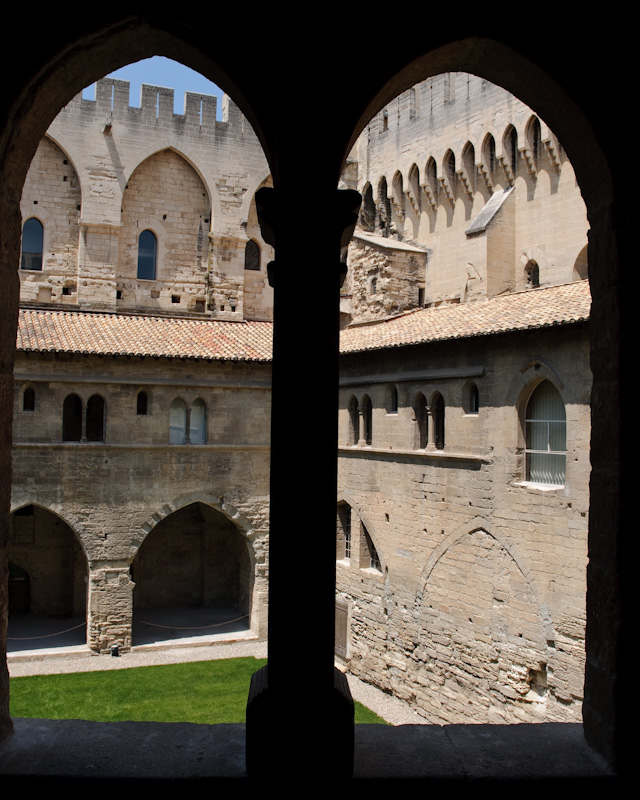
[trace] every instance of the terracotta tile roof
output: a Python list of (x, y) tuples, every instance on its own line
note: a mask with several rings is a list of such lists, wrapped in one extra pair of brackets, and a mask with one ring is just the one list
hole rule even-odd
[(272, 324), (268, 322), (237, 322), (71, 311), (21, 309), (18, 328), (17, 349), (24, 352), (73, 352), (90, 354), (144, 356), (206, 360), (222, 360), (267, 362), (271, 360), (272, 338)]
[[(25, 352), (75, 352), (88, 354), (267, 362), (271, 360), (272, 340), (272, 322), (238, 322), (101, 313), (63, 310), (21, 309), (17, 337), (17, 350)], [(465, 304), (447, 305), (429, 309), (420, 309), (386, 321), (354, 327), (341, 333), (341, 352), (355, 352), (399, 347), (432, 341), (439, 341), (570, 324), (588, 319), (591, 301), (588, 282), (581, 281), (572, 284), (526, 291)]]
[(342, 353), (392, 348), (427, 342), (465, 338), (563, 325), (588, 320), (592, 301), (587, 280), (569, 284), (514, 293), (463, 304), (447, 305), (410, 312), (398, 317), (377, 323), (372, 323), (344, 330), (341, 334), (341, 349)]

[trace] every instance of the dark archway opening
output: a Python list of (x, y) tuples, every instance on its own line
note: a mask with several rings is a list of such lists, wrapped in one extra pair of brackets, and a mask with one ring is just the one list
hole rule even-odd
[(253, 574), (246, 540), (233, 522), (218, 511), (202, 503), (194, 503), (175, 512), (160, 522), (145, 539), (132, 563), (131, 574), (135, 585), (133, 593), (133, 645), (139, 645), (160, 641), (212, 637), (218, 640), (249, 635)]
[(79, 542), (71, 527), (55, 514), (37, 506), (29, 505), (16, 510), (11, 516), (8, 556), (11, 565), (9, 587), (10, 597), (8, 639), (8, 653), (58, 648), (72, 648), (86, 644), (87, 584), (88, 569), (86, 558)]

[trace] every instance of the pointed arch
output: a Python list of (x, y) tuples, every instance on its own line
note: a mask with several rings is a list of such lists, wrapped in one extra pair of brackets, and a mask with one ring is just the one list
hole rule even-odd
[(512, 185), (514, 185), (518, 172), (518, 161), (519, 155), (517, 130), (513, 125), (509, 124), (506, 129), (504, 134), (502, 143), (503, 153), (503, 165), (508, 182)]
[(244, 269), (252, 271), (260, 271), (261, 267), (261, 253), (259, 244), (253, 239), (249, 239), (245, 245), (244, 258)]
[(207, 407), (205, 402), (202, 398), (198, 397), (191, 404), (189, 416), (189, 442), (192, 444), (205, 444), (207, 441)]
[(43, 267), (44, 239), (44, 228), (42, 222), (36, 217), (33, 216), (25, 221), (22, 231), (22, 246), (20, 268), (23, 270), (42, 271)]
[(484, 177), (488, 188), (492, 191), (496, 176), (496, 146), (494, 137), (491, 133), (487, 133), (483, 141), (482, 148), (482, 161), (484, 168)]
[(421, 450), (426, 448), (428, 443), (428, 409), (426, 397), (421, 391), (416, 396), (413, 403), (415, 423), (415, 432), (414, 439), (416, 448)]
[(434, 444), (436, 449), (441, 450), (445, 449), (445, 403), (442, 394), (437, 390), (432, 396), (430, 403), (431, 412), (434, 419)]
[(371, 399), (367, 393), (362, 398), (360, 405), (360, 407), (363, 419), (363, 435), (364, 441), (367, 446), (371, 446), (373, 439), (373, 408)]
[(448, 149), (443, 159), (442, 172), (445, 179), (445, 186), (448, 190), (447, 193), (451, 202), (454, 202), (457, 192), (457, 183), (456, 160), (453, 150)]
[(463, 172), (465, 179), (465, 187), (469, 196), (473, 196), (476, 186), (476, 168), (475, 149), (473, 145), (470, 141), (467, 141), (462, 152), (462, 160)]
[(173, 399), (170, 405), (169, 416), (169, 444), (185, 444), (187, 440), (187, 407), (185, 401), (179, 397)]
[(86, 435), (88, 442), (105, 442), (106, 413), (106, 404), (104, 398), (98, 394), (93, 394), (87, 402)]
[(362, 194), (363, 199), (360, 211), (360, 224), (365, 231), (372, 232), (375, 230), (376, 212), (376, 205), (373, 196), (373, 190), (370, 182), (366, 182)]
[(157, 265), (158, 245), (157, 238), (154, 232), (149, 229), (145, 229), (140, 234), (138, 238), (137, 273), (138, 280), (150, 280), (155, 281), (157, 276)]
[(566, 478), (567, 427), (565, 405), (559, 392), (549, 380), (543, 380), (535, 387), (528, 400), (525, 412), (525, 480), (537, 484), (563, 486)]
[(554, 627), (548, 605), (542, 599), (542, 594), (533, 573), (526, 560), (515, 543), (503, 532), (496, 529), (494, 525), (481, 517), (476, 517), (462, 525), (445, 537), (439, 545), (433, 550), (422, 571), (418, 585), (415, 601), (417, 609), (421, 604), (431, 575), (437, 565), (446, 553), (458, 542), (464, 538), (478, 532), (483, 532), (498, 542), (508, 553), (532, 591), (537, 600), (540, 617), (543, 622), (546, 636), (549, 641), (555, 641)]
[(531, 155), (532, 167), (534, 171), (538, 171), (540, 168), (541, 148), (542, 136), (540, 119), (533, 114), (528, 121), (525, 130), (525, 135), (527, 143), (527, 148)]
[(414, 163), (410, 166), (408, 184), (409, 182), (409, 196), (413, 207), (414, 213), (419, 214), (421, 210), (421, 194), (420, 175), (418, 166)]
[(338, 509), (350, 508), (349, 523), (351, 536), (352, 558), (353, 566), (362, 569), (372, 569), (382, 574), (386, 559), (376, 527), (366, 508), (356, 500), (355, 493), (351, 490), (339, 490), (337, 498)]
[(66, 442), (77, 442), (81, 441), (82, 435), (82, 410), (83, 406), (81, 398), (76, 393), (71, 393), (64, 399), (62, 414), (62, 440)]
[[(30, 593), (28, 605), (24, 610), (41, 617), (86, 617), (88, 608), (87, 597), (89, 570), (87, 556), (82, 540), (76, 529), (65, 516), (40, 503), (19, 502), (12, 507), (10, 520), (13, 531), (7, 547), (8, 560), (25, 571), (29, 578)], [(86, 631), (79, 630), (77, 644), (86, 640)], [(54, 636), (49, 642), (50, 646), (57, 646)], [(66, 628), (63, 623), (57, 630)]]

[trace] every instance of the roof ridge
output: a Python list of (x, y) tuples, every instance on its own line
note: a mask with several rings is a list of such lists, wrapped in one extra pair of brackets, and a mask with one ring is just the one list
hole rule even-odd
[(67, 308), (44, 308), (21, 304), (19, 313), (34, 312), (38, 314), (49, 314), (57, 316), (65, 315), (72, 316), (103, 317), (114, 319), (142, 319), (197, 323), (218, 323), (234, 325), (250, 325), (254, 324), (267, 325), (273, 325), (272, 321), (267, 320), (225, 319), (202, 317), (195, 317), (157, 313), (147, 313), (89, 309)]

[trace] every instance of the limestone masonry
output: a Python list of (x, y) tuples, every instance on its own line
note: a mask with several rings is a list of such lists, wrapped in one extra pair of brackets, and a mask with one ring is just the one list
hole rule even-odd
[[(339, 490), (336, 520), (336, 658), (355, 674), (407, 700), (431, 722), (505, 722), (582, 719), (590, 432), (589, 309), (586, 210), (569, 160), (547, 125), (506, 91), (472, 75), (451, 72), (425, 81), (399, 97), (372, 119), (353, 149), (340, 185), (362, 192), (359, 224), (346, 254), (348, 270), (341, 296), (342, 341), (339, 417)], [(268, 560), (270, 365), (273, 294), (266, 272), (274, 251), (261, 237), (254, 197), (271, 179), (257, 137), (237, 107), (225, 97), (221, 122), (216, 120), (215, 98), (187, 94), (184, 115), (173, 114), (173, 92), (145, 85), (140, 108), (129, 107), (127, 83), (107, 78), (98, 83), (95, 102), (77, 97), (61, 111), (38, 148), (22, 193), (21, 309), (15, 376), (10, 612), (87, 618), (87, 645), (98, 654), (134, 646), (133, 619), (146, 609), (220, 608), (261, 639), (266, 636)], [(292, 470), (313, 455), (313, 437), (292, 448)], [(300, 298), (300, 339), (313, 335)]]

